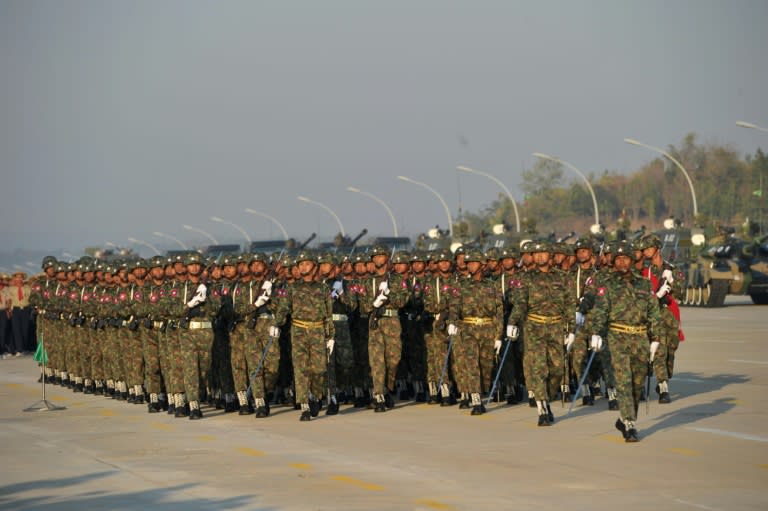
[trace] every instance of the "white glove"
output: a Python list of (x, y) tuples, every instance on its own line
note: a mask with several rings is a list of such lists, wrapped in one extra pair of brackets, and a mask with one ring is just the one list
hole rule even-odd
[(601, 336), (597, 335), (592, 335), (590, 344), (590, 348), (596, 352), (598, 352), (602, 350), (603, 345), (603, 341)]
[(449, 324), (447, 327), (447, 332), (449, 336), (453, 336), (457, 334), (458, 332), (458, 328), (457, 326), (453, 324)]
[(338, 280), (333, 283), (332, 288), (332, 292), (331, 294), (333, 298), (337, 298), (342, 295), (344, 291), (343, 289), (343, 285), (342, 281)]
[(663, 297), (671, 291), (671, 287), (670, 286), (666, 281), (659, 289), (656, 293), (657, 298), (659, 298), (659, 299)]
[(261, 288), (264, 292), (262, 294), (267, 296), (267, 297), (271, 296), (272, 288), (272, 281), (268, 280), (267, 280), (262, 284)]
[(517, 339), (519, 335), (519, 328), (515, 325), (507, 325), (506, 330), (506, 335), (509, 339), (513, 341), (517, 340)]
[(261, 294), (257, 299), (254, 303), (254, 304), (257, 308), (261, 307), (269, 301), (270, 297), (265, 294)]
[(388, 299), (388, 297), (382, 294), (379, 294), (376, 298), (373, 303), (373, 308), (378, 308), (382, 306)]
[(277, 338), (279, 338), (280, 334), (280, 328), (276, 326), (270, 326), (269, 329), (269, 333), (270, 337)]
[(577, 326), (583, 326), (585, 322), (585, 315), (578, 311), (575, 314), (575, 321)]
[(334, 339), (330, 339), (326, 341), (326, 346), (329, 351), (329, 354), (332, 354), (334, 349), (335, 344), (335, 340)]
[(197, 288), (195, 294), (192, 298), (186, 305), (189, 308), (193, 308), (202, 303), (206, 300), (207, 292), (207, 288), (205, 284), (201, 283)]
[(388, 281), (384, 281), (382, 282), (381, 282), (378, 289), (381, 295), (388, 296), (389, 292)]
[(568, 352), (569, 350), (570, 352), (571, 347), (575, 340), (575, 335), (574, 333), (570, 333), (564, 337), (564, 344)]
[(653, 362), (656, 353), (659, 347), (660, 343), (657, 341), (653, 341), (650, 345), (650, 361)]
[(497, 356), (498, 354), (499, 356), (502, 345), (502, 341), (500, 340), (495, 340), (494, 343), (494, 349)]
[(668, 283), (672, 284), (674, 282), (674, 278), (671, 270), (669, 269), (665, 269), (662, 273), (662, 279), (665, 279)]

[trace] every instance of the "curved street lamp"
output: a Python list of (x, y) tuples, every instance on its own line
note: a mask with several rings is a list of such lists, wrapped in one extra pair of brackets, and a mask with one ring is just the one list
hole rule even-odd
[(583, 180), (587, 187), (591, 195), (595, 217), (595, 226), (600, 226), (598, 206), (594, 190), (585, 174), (572, 164), (562, 159), (538, 152), (534, 152), (533, 156), (561, 164), (576, 172)]
[(688, 173), (682, 164), (670, 154), (668, 152), (656, 147), (648, 145), (631, 138), (625, 138), (624, 142), (629, 144), (643, 147), (663, 155), (673, 162), (683, 173), (689, 185), (692, 197), (694, 219), (698, 218), (698, 213), (697, 202), (693, 184)]
[(245, 230), (240, 226), (230, 221), (225, 220), (219, 217), (214, 216), (209, 219), (212, 221), (225, 224), (231, 226), (237, 230), (243, 235), (247, 242), (247, 244), (250, 244), (252, 240)]
[(177, 238), (161, 232), (156, 231), (152, 233), (154, 235), (162, 238), (166, 238), (176, 242), (183, 250), (188, 250), (188, 248), (181, 240)]
[(762, 127), (755, 124), (743, 121), (737, 121), (735, 125), (746, 128), (753, 129), (764, 132), (768, 132), (768, 129)]
[(499, 185), (506, 193), (508, 197), (512, 204), (515, 216), (516, 222), (516, 230), (519, 234), (520, 230), (520, 221), (519, 214), (515, 199), (506, 185), (493, 175), (480, 171), (464, 166), (456, 166), (457, 170), (469, 173), (480, 175), (486, 177), (490, 179)]
[(330, 213), (336, 221), (339, 227), (342, 237), (346, 236), (344, 228), (338, 216), (332, 209), (327, 206), (323, 204), (310, 199), (304, 196), (298, 196), (297, 199), (303, 202), (313, 204), (320, 207)]
[(145, 241), (134, 238), (128, 238), (129, 242), (147, 247), (154, 251), (156, 255), (160, 255), (161, 253), (157, 248)]
[(286, 230), (280, 222), (273, 217), (267, 214), (250, 208), (245, 208), (245, 212), (266, 218), (276, 224), (281, 231), (283, 235), (285, 240), (288, 240), (288, 234)]
[(354, 187), (349, 186), (346, 189), (351, 192), (358, 193), (366, 196), (372, 199), (377, 202), (384, 207), (388, 214), (392, 223), (393, 227), (393, 236), (398, 238), (398, 232), (396, 220), (394, 214), (390, 208), (383, 200), (372, 194)]
[(449, 235), (452, 237), (453, 235), (453, 223), (449, 208), (446, 202), (440, 194), (434, 189), (428, 185), (424, 183), (417, 181), (405, 176), (397, 176), (398, 179), (418, 185), (424, 187), (436, 196), (443, 206), (448, 220)]
[(187, 230), (193, 231), (201, 234), (209, 239), (214, 245), (218, 245), (219, 243), (212, 235), (201, 229), (194, 227), (190, 225), (184, 224), (182, 227)]

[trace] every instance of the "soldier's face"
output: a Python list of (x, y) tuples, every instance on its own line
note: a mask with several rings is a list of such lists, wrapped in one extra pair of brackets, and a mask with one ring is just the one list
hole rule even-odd
[(486, 269), (491, 272), (494, 272), (499, 266), (499, 261), (494, 259), (489, 259), (486, 264)]
[(324, 262), (319, 264), (319, 276), (322, 278), (328, 277), (332, 274), (334, 265), (332, 263)]
[(161, 267), (153, 267), (150, 271), (151, 277), (155, 280), (160, 280), (164, 277), (165, 273), (164, 269)]
[(553, 255), (553, 261), (555, 265), (556, 265), (560, 266), (565, 259), (567, 254), (557, 253)]
[(576, 259), (577, 259), (579, 263), (584, 263), (590, 260), (592, 253), (590, 249), (588, 248), (578, 248), (576, 251)]
[(112, 284), (113, 280), (114, 280), (112, 274), (110, 273), (104, 273), (103, 278), (104, 281), (107, 285)]
[(533, 261), (533, 255), (527, 252), (522, 254), (521, 259), (523, 265), (525, 266), (529, 266)]
[(173, 268), (175, 272), (175, 274), (179, 274), (182, 275), (187, 273), (187, 270), (185, 265), (181, 262), (175, 262)]
[(620, 254), (614, 258), (613, 264), (615, 269), (620, 273), (624, 274), (628, 272), (632, 265), (632, 258), (628, 255), (624, 254)]
[(48, 278), (52, 278), (56, 275), (55, 268), (51, 266), (50, 266), (45, 269), (45, 272), (48, 277)]
[(409, 263), (395, 263), (394, 265), (394, 269), (397, 274), (403, 275), (408, 272), (409, 268)]
[(414, 273), (418, 275), (420, 275), (425, 271), (426, 267), (426, 266), (425, 262), (421, 261), (413, 261), (411, 264), (411, 268)]
[(176, 273), (173, 265), (169, 265), (165, 267), (164, 273), (167, 278), (171, 278), (175, 277)]
[(447, 273), (451, 272), (452, 264), (450, 260), (445, 260), (445, 259), (437, 262), (437, 266), (438, 270), (442, 273)]
[(147, 274), (147, 269), (145, 268), (135, 268), (133, 271), (134, 276), (138, 279), (141, 280), (145, 278)]
[(262, 275), (266, 272), (266, 264), (262, 261), (255, 261), (250, 264), (250, 270), (253, 275), (258, 277)]
[(367, 274), (367, 264), (363, 262), (358, 262), (354, 264), (354, 269), (355, 273), (359, 276), (363, 276)]
[(378, 254), (373, 256), (371, 260), (376, 268), (380, 268), (386, 265), (388, 260), (388, 255), (384, 254)]
[(300, 271), (299, 266), (295, 265), (290, 267), (290, 271), (291, 275), (294, 279), (300, 279), (301, 275)]
[(233, 265), (226, 265), (222, 268), (221, 273), (224, 278), (231, 279), (233, 279), (237, 274), (237, 267)]
[(84, 280), (88, 283), (92, 283), (95, 279), (95, 273), (93, 272), (85, 272), (83, 276)]
[(642, 253), (644, 258), (649, 259), (653, 258), (658, 248), (654, 247), (649, 247), (644, 249), (643, 249)]
[(215, 266), (210, 269), (209, 273), (212, 279), (217, 280), (219, 280), (222, 276), (222, 271), (221, 267), (217, 266)]
[(513, 269), (515, 266), (515, 262), (516, 262), (514, 258), (505, 258), (501, 260), (501, 265), (502, 267), (505, 271)]
[(244, 276), (248, 274), (249, 272), (248, 268), (248, 264), (245, 262), (238, 262), (236, 269), (237, 274)]
[(200, 275), (202, 271), (202, 267), (200, 263), (191, 263), (186, 266), (186, 269), (189, 274), (195, 276)]
[(467, 263), (466, 262), (467, 269), (470, 274), (474, 275), (478, 273), (483, 266), (483, 263), (482, 263), (478, 261), (471, 261)]
[(549, 263), (550, 259), (550, 252), (534, 252), (533, 257), (534, 263), (538, 266), (545, 266)]
[(301, 276), (308, 276), (312, 274), (315, 267), (315, 262), (308, 260), (303, 260), (298, 263), (298, 269)]

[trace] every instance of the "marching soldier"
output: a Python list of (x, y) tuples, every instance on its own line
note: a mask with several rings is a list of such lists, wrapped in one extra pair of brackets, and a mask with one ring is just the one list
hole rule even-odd
[(502, 299), (502, 294), (493, 281), (485, 278), (483, 272), (485, 258), (479, 250), (468, 250), (464, 257), (467, 268), (468, 278), (458, 280), (449, 303), (448, 335), (454, 335), (455, 373), (459, 390), (469, 395), (472, 415), (481, 415), (486, 411), (481, 401), (481, 392), (491, 387), (494, 353), (497, 357), (501, 349), (504, 309)]
[(320, 400), (323, 394), (323, 377), (327, 368), (326, 350), (332, 354), (335, 342), (334, 337), (335, 333), (332, 315), (332, 299), (326, 284), (317, 281), (315, 277), (317, 266), (316, 261), (308, 251), (304, 250), (297, 255), (296, 264), (301, 279), (290, 284), (282, 291), (269, 333), (272, 338), (279, 338), (281, 326), (285, 324), (288, 314), (291, 314), (291, 351), (296, 392), (296, 401), (301, 407), (300, 421), (308, 421), (320, 412)]
[[(641, 238), (638, 248), (643, 251), (644, 265), (642, 276), (649, 280), (659, 302), (662, 325), (659, 335), (660, 344), (656, 353), (651, 356), (657, 383), (657, 389), (660, 404), (666, 404), (671, 402), (669, 390), (669, 380), (673, 374), (675, 354), (680, 342), (685, 338), (680, 327), (680, 309), (674, 294), (681, 294), (684, 280), (682, 273), (664, 260), (661, 253), (661, 240), (654, 234), (649, 234)], [(650, 400), (650, 395), (645, 397)]]
[(507, 334), (510, 339), (516, 339), (519, 332), (517, 325), (523, 323), (526, 336), (524, 350), (525, 367), (531, 371), (526, 373), (526, 382), (534, 393), (539, 417), (538, 426), (550, 426), (554, 421), (550, 401), (561, 383), (564, 373), (564, 345), (573, 342), (574, 334), (568, 332), (568, 322), (575, 309), (572, 298), (568, 296), (568, 285), (561, 271), (553, 269), (550, 265), (551, 245), (545, 241), (537, 241), (529, 249), (532, 253), (536, 269), (525, 273), (514, 284), (511, 299), (515, 306), (510, 314)]
[[(631, 245), (627, 241), (618, 243), (614, 252), (614, 274), (597, 289), (594, 311), (594, 334), (592, 338), (593, 347), (599, 351), (602, 346), (602, 334), (607, 334), (606, 340), (611, 349), (611, 359), (615, 376), (620, 415), (615, 425), (622, 434), (626, 442), (638, 442), (636, 424), (637, 412), (645, 378), (648, 373), (649, 357), (659, 347), (659, 336), (663, 327), (657, 297), (648, 280), (632, 271), (633, 253)], [(648, 339), (652, 341), (649, 349)]]

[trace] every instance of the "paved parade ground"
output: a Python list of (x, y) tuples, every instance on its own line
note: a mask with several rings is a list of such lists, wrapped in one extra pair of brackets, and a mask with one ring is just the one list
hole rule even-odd
[(467, 410), (403, 402), (383, 415), (345, 405), (339, 415), (302, 423), (293, 408), (277, 407), (267, 420), (204, 408), (205, 420), (191, 421), (162, 414), (146, 414), (146, 407), (72, 392), (56, 386), (47, 387), (49, 400), (67, 410), (47, 412), (21, 412), (40, 399), (39, 371), (30, 356), (0, 361), (0, 509), (37, 510), (190, 510), (261, 509), (354, 510), (602, 509), (617, 510), (768, 510), (768, 307), (751, 305), (746, 299), (729, 299), (724, 309), (683, 309), (683, 324), (687, 338), (678, 351), (676, 374), (671, 381), (672, 404), (661, 405), (651, 400), (649, 415), (642, 403), (638, 419), (640, 443), (626, 444), (613, 426), (618, 414), (607, 410), (607, 399), (598, 399), (594, 407), (577, 406), (569, 417), (558, 402), (553, 407), (557, 422), (550, 428), (536, 427), (536, 411), (526, 405), (491, 405), (490, 413), (473, 418)]

